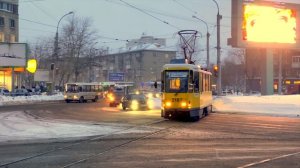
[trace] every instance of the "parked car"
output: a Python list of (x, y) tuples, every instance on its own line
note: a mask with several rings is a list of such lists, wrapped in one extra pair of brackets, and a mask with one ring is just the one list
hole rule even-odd
[(0, 88), (0, 95), (2, 95), (6, 96), (10, 95), (10, 93), (8, 89), (4, 88)]
[(30, 91), (29, 93), (27, 89), (15, 89), (15, 91), (10, 94), (13, 96), (30, 96), (31, 95)]
[(137, 94), (134, 93), (126, 95), (121, 99), (122, 109), (125, 110), (128, 108), (132, 110), (144, 110), (148, 109), (147, 100), (146, 96), (142, 94)]

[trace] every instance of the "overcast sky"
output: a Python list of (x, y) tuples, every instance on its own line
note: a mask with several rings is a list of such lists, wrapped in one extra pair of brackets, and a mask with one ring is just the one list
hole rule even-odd
[[(206, 26), (201, 22), (192, 18), (192, 15), (195, 15), (208, 23), (209, 31), (211, 34), (211, 47), (216, 47), (216, 20), (217, 8), (215, 3), (211, 0), (121, 0), (32, 0), (19, 0), (20, 10), (20, 42), (36, 42), (39, 38), (47, 36), (55, 38), (56, 26), (59, 19), (65, 14), (73, 10), (77, 16), (86, 17), (90, 17), (93, 21), (93, 26), (98, 32), (98, 36), (110, 37), (100, 39), (98, 44), (112, 48), (116, 48), (125, 46), (125, 42), (111, 39), (122, 39), (127, 40), (140, 38), (143, 33), (157, 37), (168, 38), (167, 45), (172, 46), (178, 37), (173, 34), (184, 29), (195, 29), (206, 35)], [(221, 22), (221, 37), (223, 52), (229, 48), (226, 44), (227, 38), (230, 37), (231, 9), (231, 0), (216, 0), (220, 8), (220, 14), (224, 16)], [(129, 6), (122, 2), (126, 2), (142, 10), (155, 17), (156, 19)], [(200, 48), (205, 49), (206, 39), (202, 38), (200, 41)], [(299, 3), (299, 0), (287, 0), (283, 2), (290, 2)], [(65, 17), (60, 25), (65, 24), (67, 19)], [(215, 55), (215, 50), (212, 50), (212, 55)], [(168, 22), (169, 24), (162, 23), (163, 21)], [(37, 24), (29, 21), (41, 23)]]

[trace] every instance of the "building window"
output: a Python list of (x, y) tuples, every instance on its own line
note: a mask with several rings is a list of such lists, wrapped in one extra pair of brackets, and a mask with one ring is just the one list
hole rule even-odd
[(18, 5), (16, 5), (4, 2), (0, 2), (0, 10), (3, 10), (8, 12), (12, 12), (16, 14), (18, 13)]
[(11, 19), (10, 20), (10, 26), (11, 28), (15, 28), (15, 20)]
[(12, 11), (14, 14), (18, 14), (18, 5), (12, 5)]
[(293, 62), (296, 63), (300, 62), (300, 56), (293, 56)]
[(0, 42), (4, 42), (4, 37), (5, 39), (4, 33), (0, 32)]
[(0, 17), (0, 26), (4, 26), (5, 22), (4, 17)]

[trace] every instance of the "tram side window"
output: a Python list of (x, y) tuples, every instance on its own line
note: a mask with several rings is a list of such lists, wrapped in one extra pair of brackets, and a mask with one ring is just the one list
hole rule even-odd
[(201, 80), (200, 85), (201, 85), (200, 92), (203, 92), (204, 88), (204, 84), (203, 86), (204, 81), (203, 77), (204, 77), (202, 73), (200, 75), (200, 82)]
[(191, 93), (192, 93), (194, 89), (193, 80), (193, 71), (189, 71), (189, 75), (188, 86), (188, 92)]
[(164, 73), (165, 75), (164, 71), (162, 72), (161, 73), (161, 92), (164, 92), (165, 91), (165, 87), (164, 82), (165, 77)]
[(211, 91), (211, 75), (208, 76), (209, 87), (209, 91)]
[(195, 93), (199, 93), (199, 72), (195, 72), (194, 77), (194, 91)]
[(205, 91), (208, 91), (208, 76), (209, 75), (205, 74)]
[(203, 90), (204, 92), (208, 90), (207, 76), (206, 74), (203, 74)]

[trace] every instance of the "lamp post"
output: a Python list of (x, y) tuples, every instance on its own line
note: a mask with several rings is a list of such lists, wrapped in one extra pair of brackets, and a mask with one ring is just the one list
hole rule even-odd
[(58, 33), (59, 25), (62, 19), (66, 16), (75, 13), (72, 11), (62, 16), (59, 21), (56, 28), (57, 28), (56, 33), (54, 45), (54, 54), (53, 55), (56, 60), (58, 56)]
[(55, 67), (54, 69), (55, 63), (54, 63), (58, 58), (58, 33), (59, 25), (62, 19), (66, 16), (75, 13), (72, 11), (62, 16), (59, 21), (56, 28), (57, 28), (55, 37), (54, 46), (54, 50), (53, 54), (51, 67), (52, 73), (52, 85), (51, 92), (53, 95), (55, 84)]
[(222, 18), (222, 15), (219, 14), (219, 6), (217, 2), (215, 1), (217, 0), (212, 0), (216, 5), (218, 10), (217, 17), (217, 61), (218, 71), (217, 86), (217, 90), (219, 97), (222, 93), (221, 76), (221, 62), (220, 57), (221, 55), (220, 39), (220, 22)]
[(206, 45), (207, 49), (207, 59), (206, 63), (207, 65), (207, 69), (210, 69), (210, 61), (209, 46), (209, 40), (210, 34), (208, 30), (208, 24), (203, 20), (194, 15), (192, 17), (202, 22), (206, 25), (207, 32), (206, 36), (207, 34), (207, 43), (206, 41), (207, 47)]

